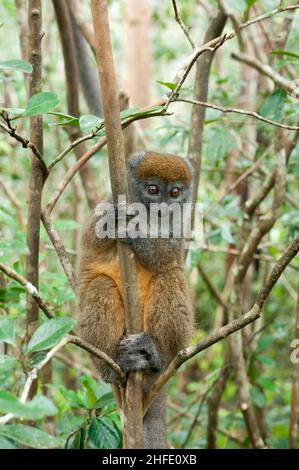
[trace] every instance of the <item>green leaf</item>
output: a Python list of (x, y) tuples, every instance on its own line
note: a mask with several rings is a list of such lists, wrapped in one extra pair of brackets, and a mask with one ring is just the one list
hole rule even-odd
[(46, 352), (42, 351), (35, 354), (31, 357), (29, 359), (26, 363), (26, 366), (30, 368), (32, 368), (34, 367), (44, 360), (47, 354)]
[(21, 114), (20, 115), (24, 113), (25, 109), (23, 108), (13, 108), (1, 107), (0, 105), (0, 110), (6, 111), (8, 114), (13, 115), (17, 115)]
[(84, 449), (85, 445), (86, 430), (86, 426), (83, 426), (78, 429), (70, 443), (67, 448), (74, 449)]
[(120, 112), (120, 118), (123, 119), (136, 115), (139, 112), (140, 108), (135, 107), (133, 108), (129, 108), (124, 110)]
[(257, 344), (257, 346), (256, 351), (259, 352), (263, 351), (264, 349), (268, 348), (273, 341), (274, 341), (274, 337), (270, 335), (268, 335), (260, 338)]
[(249, 9), (255, 4), (257, 0), (246, 0), (246, 4), (248, 9)]
[(113, 405), (115, 404), (114, 400), (114, 396), (112, 392), (108, 392), (99, 398), (94, 405), (94, 408), (97, 409), (102, 409), (107, 406)]
[(299, 59), (299, 55), (292, 52), (290, 52), (282, 50), (274, 50), (270, 52), (270, 54), (277, 55), (281, 55), (294, 58), (297, 59)]
[(60, 100), (57, 94), (50, 92), (41, 92), (32, 96), (28, 101), (24, 114), (25, 117), (34, 116), (47, 113), (53, 109), (59, 104)]
[(0, 374), (6, 373), (11, 371), (15, 366), (17, 361), (15, 357), (7, 355), (0, 355)]
[(103, 119), (97, 116), (91, 115), (82, 115), (79, 120), (79, 125), (82, 132), (88, 134), (95, 130), (95, 128), (96, 128), (102, 125), (103, 121)]
[(59, 447), (59, 441), (55, 438), (49, 434), (37, 428), (25, 425), (19, 424), (7, 424), (4, 426), (0, 426), (0, 435), (4, 436), (14, 441), (31, 448), (40, 449), (55, 448)]
[(62, 126), (74, 126), (79, 125), (79, 119), (75, 117), (64, 113), (52, 111), (51, 111), (46, 114), (57, 116), (58, 118), (58, 122), (54, 123), (48, 123), (49, 127)]
[(177, 85), (175, 83), (162, 81), (158, 80), (157, 83), (162, 85), (172, 90), (174, 90), (175, 89)]
[(229, 243), (234, 243), (235, 241), (232, 235), (231, 230), (229, 223), (223, 223), (221, 226), (221, 235), (224, 240)]
[(287, 95), (286, 91), (282, 89), (278, 89), (271, 94), (267, 96), (260, 109), (260, 113), (263, 117), (267, 117), (272, 118), (277, 121), (281, 119), (286, 97)]
[(51, 348), (55, 345), (74, 327), (75, 321), (68, 317), (60, 317), (62, 318), (52, 319), (42, 324), (34, 333), (27, 347), (27, 353), (39, 351)]
[(101, 449), (112, 449), (120, 447), (120, 437), (118, 432), (113, 422), (109, 418), (105, 417), (100, 419), (94, 418), (92, 419), (91, 424), (89, 430), (89, 438), (96, 448)]
[(4, 61), (0, 61), (0, 70), (16, 70), (21, 71), (25, 73), (32, 73), (32, 66), (30, 63), (23, 60), (8, 60)]
[(16, 449), (16, 448), (13, 444), (12, 442), (5, 438), (1, 436), (0, 437), (0, 449)]
[(94, 406), (97, 400), (96, 394), (95, 393), (90, 383), (89, 378), (85, 376), (86, 377), (81, 377), (81, 379), (80, 381), (86, 391), (86, 397), (87, 405), (88, 409), (93, 409)]
[(256, 406), (261, 408), (265, 406), (266, 402), (266, 398), (264, 393), (262, 389), (254, 385), (251, 387), (250, 394), (253, 402)]
[(261, 387), (267, 391), (269, 391), (275, 393), (277, 392), (278, 388), (273, 378), (265, 377), (260, 377), (258, 380), (258, 384), (262, 386)]
[(267, 356), (263, 355), (258, 355), (257, 358), (258, 361), (263, 364), (266, 365), (274, 367), (276, 366), (276, 362), (271, 358)]
[(33, 400), (29, 402), (23, 403), (20, 402), (19, 399), (10, 393), (5, 391), (0, 391), (0, 411), (3, 413), (13, 413), (17, 417), (26, 419), (35, 420), (40, 419), (46, 416), (53, 416), (57, 413), (57, 409), (51, 401), (47, 397), (43, 396), (35, 396)]
[(0, 320), (0, 341), (13, 345), (15, 345), (15, 334), (14, 325), (12, 321), (7, 318), (3, 318), (1, 319)]
[(157, 112), (161, 112), (164, 110), (163, 106), (154, 105), (146, 109), (132, 108), (122, 111), (120, 114), (121, 119), (123, 120), (134, 117), (145, 117)]

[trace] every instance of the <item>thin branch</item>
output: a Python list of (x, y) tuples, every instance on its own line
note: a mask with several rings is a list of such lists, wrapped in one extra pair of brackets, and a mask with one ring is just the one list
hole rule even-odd
[(102, 360), (115, 372), (119, 379), (122, 384), (125, 383), (126, 375), (119, 366), (112, 358), (102, 351), (98, 349), (91, 344), (85, 341), (81, 338), (77, 336), (73, 335), (67, 335), (68, 338), (68, 342), (73, 344), (77, 346), (98, 358)]
[(17, 218), (21, 229), (23, 230), (24, 228), (24, 223), (23, 218), (21, 205), (17, 198), (16, 197), (14, 192), (13, 191), (6, 183), (1, 177), (0, 179), (0, 185), (3, 189), (4, 192), (7, 196), (15, 208), (17, 213)]
[[(38, 372), (41, 369), (50, 361), (57, 351), (58, 351), (62, 348), (69, 342), (69, 338), (66, 336), (55, 346), (49, 351), (43, 361), (40, 362), (37, 366), (27, 373), (27, 379), (24, 386), (20, 399), (21, 403), (26, 403), (29, 397), (30, 391), (33, 383), (36, 381)], [(0, 425), (3, 425), (15, 417), (13, 413), (8, 413), (0, 418)]]
[[(22, 393), (20, 397), (20, 402), (26, 403), (30, 395), (30, 391), (33, 383), (37, 378), (38, 371), (42, 369), (55, 355), (56, 353), (66, 345), (71, 343), (79, 347), (92, 354), (98, 358), (104, 361), (116, 373), (121, 383), (124, 383), (125, 379), (125, 375), (117, 363), (112, 360), (108, 355), (76, 336), (72, 335), (66, 335), (62, 340), (49, 351), (44, 359), (35, 367), (27, 373), (27, 379), (24, 386)], [(8, 413), (0, 418), (0, 425), (6, 424), (9, 421), (14, 417), (14, 413)]]
[(294, 240), (289, 246), (285, 252), (276, 263), (271, 272), (265, 283), (259, 293), (256, 300), (256, 304), (261, 308), (263, 308), (265, 302), (270, 294), (272, 289), (280, 277), (283, 272), (291, 261), (297, 254), (299, 250), (299, 232)]
[(95, 137), (95, 132), (93, 132), (89, 134), (81, 137), (73, 141), (48, 165), (48, 167), (49, 173), (55, 165), (59, 162), (67, 155), (78, 145), (88, 140), (90, 140)]
[[(3, 124), (5, 123), (0, 122), (0, 127), (13, 138), (22, 144), (22, 147), (25, 148), (30, 149), (34, 155), (35, 155), (39, 162), (42, 168), (44, 175), (45, 179), (48, 176), (49, 172), (46, 164), (43, 158), (43, 157), (35, 144), (29, 140), (23, 137), (16, 131), (16, 127), (11, 126), (10, 124), (8, 125)], [(6, 122), (10, 122), (8, 118), (5, 118)], [(1, 112), (2, 117), (4, 116), (3, 112), (2, 114)]]
[(257, 319), (261, 315), (261, 311), (258, 305), (254, 305), (251, 310), (237, 319), (232, 321), (226, 325), (212, 332), (203, 339), (194, 345), (180, 351), (171, 362), (163, 373), (159, 377), (153, 387), (145, 398), (144, 403), (144, 414), (146, 413), (152, 401), (158, 394), (163, 387), (177, 371), (182, 364), (200, 352), (208, 348), (219, 341), (227, 337)]
[(51, 312), (50, 308), (46, 302), (42, 299), (38, 291), (35, 286), (24, 277), (8, 266), (0, 262), (0, 270), (12, 279), (16, 281), (23, 286), (27, 293), (34, 298), (36, 302), (46, 315), (49, 319), (54, 318), (54, 314)]
[(66, 0), (68, 4), (70, 10), (74, 16), (75, 19), (82, 33), (90, 47), (94, 55), (95, 55), (95, 46), (94, 33), (89, 23), (86, 19), (86, 16), (82, 8), (82, 4), (80, 1), (76, 0)]
[(233, 52), (231, 55), (231, 57), (248, 65), (254, 68), (259, 72), (271, 79), (279, 88), (283, 88), (285, 90), (294, 97), (297, 98), (299, 97), (299, 92), (296, 88), (296, 83), (285, 78), (277, 72), (268, 64), (264, 64), (252, 56), (247, 54)]
[[(193, 184), (192, 199), (195, 203), (197, 199), (198, 189), (200, 179), (202, 158), (202, 152), (204, 125), (205, 121), (206, 109), (193, 105), (191, 113), (190, 132), (188, 146), (187, 157), (193, 168)], [(206, 101), (208, 97), (209, 81), (211, 67), (214, 56), (213, 52), (208, 52), (200, 57), (196, 63), (196, 70), (193, 91), (193, 96), (194, 100)], [(204, 37), (204, 41), (207, 42), (218, 36), (222, 33), (226, 22), (226, 17), (222, 12), (218, 12), (216, 16), (212, 18)], [(194, 219), (194, 210), (191, 218)]]
[(285, 129), (290, 130), (299, 131), (299, 126), (292, 126), (275, 121), (265, 118), (257, 113), (253, 111), (246, 110), (237, 108), (233, 108), (223, 107), (219, 105), (215, 105), (211, 103), (200, 101), (189, 99), (180, 98), (176, 98), (173, 102), (183, 102), (192, 104), (213, 109), (218, 110), (224, 113), (235, 113), (244, 115), (251, 116), (261, 121), (274, 126)]
[(220, 292), (218, 290), (213, 284), (206, 273), (202, 267), (200, 263), (198, 263), (197, 266), (198, 271), (206, 285), (209, 291), (216, 300), (218, 304), (222, 306), (224, 310), (226, 310), (227, 311), (229, 307), (227, 303)]
[(299, 9), (299, 5), (290, 5), (290, 6), (281, 8), (277, 8), (263, 15), (261, 15), (246, 22), (236, 25), (235, 30), (214, 39), (195, 49), (193, 53), (187, 58), (183, 65), (179, 70), (173, 82), (176, 83), (176, 88), (172, 90), (168, 97), (165, 98), (165, 109), (169, 108), (169, 104), (173, 101), (186, 79), (192, 67), (197, 60), (203, 53), (207, 51), (214, 52), (220, 47), (227, 41), (234, 38), (236, 35), (236, 30), (242, 30), (260, 21), (262, 21), (273, 16), (278, 13)]
[(144, 403), (144, 414), (146, 413), (152, 401), (158, 394), (163, 387), (177, 371), (182, 364), (200, 352), (206, 349), (226, 337), (243, 328), (243, 327), (259, 318), (262, 313), (262, 309), (275, 284), (292, 259), (299, 253), (299, 232), (295, 239), (289, 246), (285, 252), (275, 265), (257, 297), (256, 301), (252, 308), (246, 313), (235, 319), (219, 329), (212, 332), (196, 344), (180, 351), (167, 367), (165, 371), (161, 374), (148, 394), (145, 398)]
[(67, 254), (64, 246), (60, 238), (58, 233), (52, 224), (50, 216), (47, 209), (43, 209), (41, 214), (41, 218), (45, 228), (52, 243), (56, 251), (62, 266), (72, 288), (75, 294), (76, 294), (77, 281), (75, 272), (71, 262)]
[(71, 180), (78, 172), (83, 165), (99, 150), (106, 144), (106, 137), (102, 137), (94, 146), (81, 156), (81, 157), (68, 171), (51, 197), (49, 201), (44, 210), (50, 215), (58, 200), (64, 191)]
[(195, 44), (192, 39), (189, 32), (191, 28), (187, 28), (181, 18), (178, 11), (177, 5), (175, 0), (172, 0), (173, 7), (175, 15), (175, 19), (181, 28), (187, 38), (193, 49), (195, 49)]

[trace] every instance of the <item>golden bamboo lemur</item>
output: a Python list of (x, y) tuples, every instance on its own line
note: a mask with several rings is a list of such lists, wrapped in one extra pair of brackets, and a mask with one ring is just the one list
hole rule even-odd
[[(79, 273), (79, 291), (81, 315), (79, 325), (83, 338), (115, 359), (125, 372), (140, 370), (144, 372), (143, 377), (143, 388), (146, 393), (158, 372), (171, 361), (178, 351), (187, 346), (193, 329), (193, 317), (184, 274), (184, 252), (183, 239), (172, 236), (168, 238), (132, 238), (128, 236), (120, 241), (130, 244), (135, 253), (141, 304), (142, 323), (144, 332), (127, 336), (125, 330), (124, 309), (116, 240), (109, 238), (100, 239), (96, 233), (96, 225), (100, 217), (94, 214), (82, 236), (81, 257)], [(177, 156), (150, 152), (140, 152), (132, 155), (128, 162), (128, 187), (130, 203), (143, 203), (148, 213), (152, 203), (167, 204), (178, 203), (182, 209), (182, 204), (191, 200), (192, 173), (189, 164), (183, 159)], [(165, 411), (165, 391), (162, 391), (153, 403), (144, 419), (144, 432), (143, 447), (148, 448), (157, 448), (166, 447)], [(94, 360), (104, 380), (108, 382), (116, 382), (115, 374), (101, 360)]]

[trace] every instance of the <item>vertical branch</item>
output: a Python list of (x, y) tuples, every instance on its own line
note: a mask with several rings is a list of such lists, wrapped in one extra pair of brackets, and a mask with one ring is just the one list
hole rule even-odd
[[(150, 71), (151, 65), (150, 34), (150, 7), (149, 0), (131, 0), (125, 3), (125, 51), (126, 73), (127, 77), (126, 90), (133, 106), (142, 107), (147, 106), (150, 101)], [(146, 128), (149, 124), (149, 120), (143, 120), (139, 122), (142, 128)]]
[[(72, 29), (70, 16), (67, 3), (63, 0), (52, 0), (56, 16), (61, 42), (63, 54), (65, 69), (67, 93), (67, 105), (69, 114), (78, 117), (80, 113), (79, 110), (79, 83), (78, 66), (76, 56), (76, 49)], [(80, 176), (88, 204), (90, 208), (94, 208), (98, 200), (95, 182), (89, 166), (86, 163), (80, 170)], [(80, 144), (74, 150), (77, 160), (87, 151), (86, 147), (84, 143)], [(68, 130), (71, 140), (76, 140), (80, 135), (80, 131), (79, 127), (72, 127), (71, 130)]]
[[(193, 200), (195, 202), (197, 198), (198, 189), (200, 176), (201, 164), (202, 146), (204, 125), (206, 109), (203, 107), (193, 105), (191, 117), (190, 134), (187, 159), (192, 163), (194, 175)], [(214, 52), (206, 52), (202, 54), (197, 61), (196, 68), (196, 72), (194, 86), (194, 100), (207, 101), (210, 71), (214, 55)], [(205, 43), (220, 35), (224, 27), (226, 20), (226, 16), (220, 11), (217, 16), (213, 18), (205, 35), (204, 42)]]
[[(27, 244), (29, 252), (26, 258), (26, 277), (38, 290), (39, 276), (39, 251), (40, 229), (41, 201), (43, 183), (44, 179), (42, 166), (33, 152), (31, 152), (30, 157), (29, 190), (27, 221)], [(28, 60), (32, 64), (33, 70), (29, 80), (29, 97), (41, 91), (42, 87), (41, 80), (41, 63), (42, 59), (41, 42), (42, 14), (41, 0), (29, 0), (28, 9)], [(38, 325), (39, 313), (39, 308), (32, 296), (27, 294), (26, 301), (26, 322), (27, 336), (29, 339)], [(42, 115), (30, 117), (30, 140), (38, 149), (41, 155), (43, 154), (43, 124)], [(35, 393), (35, 387), (32, 387), (31, 393)]]
[(24, 0), (15, 0), (16, 13), (16, 17), (18, 25), (19, 33), (19, 40), (20, 46), (21, 56), (23, 60), (27, 60), (28, 42), (28, 35), (27, 28), (26, 13), (25, 4)]
[[(111, 43), (108, 12), (106, 0), (92, 0), (91, 4), (95, 38), (96, 56), (100, 79), (107, 140), (111, 184), (114, 204), (118, 202), (118, 195), (127, 196), (127, 179), (125, 163), (124, 145), (120, 119), (119, 101)], [(127, 245), (118, 243), (118, 248), (125, 309), (126, 330), (127, 334), (139, 332), (141, 328), (140, 310), (135, 261), (133, 254)], [(140, 448), (142, 444), (142, 407), (141, 384), (142, 378), (141, 374), (130, 374), (126, 386), (126, 395), (124, 407), (124, 442), (126, 448)]]
[[(289, 448), (297, 448), (298, 430), (298, 406), (299, 384), (298, 386), (299, 378), (299, 361), (293, 363), (292, 372), (292, 379), (291, 402), (290, 416), (289, 427)], [(299, 293), (298, 291), (297, 303), (296, 316), (295, 335), (295, 339), (299, 342)]]

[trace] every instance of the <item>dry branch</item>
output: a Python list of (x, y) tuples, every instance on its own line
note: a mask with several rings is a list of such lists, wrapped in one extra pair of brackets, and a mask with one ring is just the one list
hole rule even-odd
[(299, 131), (299, 126), (292, 126), (275, 121), (265, 118), (257, 113), (253, 111), (246, 110), (237, 108), (229, 108), (202, 101), (190, 99), (178, 98), (173, 101), (178, 102), (183, 102), (192, 104), (207, 108), (218, 110), (224, 113), (235, 113), (244, 115), (251, 116), (261, 121), (266, 123), (283, 129), (290, 130)]
[[(67, 3), (63, 0), (52, 0), (55, 12), (62, 46), (66, 80), (67, 96), (67, 102), (68, 114), (79, 118), (79, 81), (78, 66), (76, 56), (76, 51), (72, 29), (70, 15)], [(88, 206), (92, 209), (96, 206), (98, 199), (94, 177), (89, 166), (85, 165), (80, 168), (80, 175), (88, 204)], [(84, 144), (84, 138), (79, 144), (77, 143), (74, 147), (76, 158), (78, 161), (82, 154), (86, 153), (87, 150)], [(79, 126), (74, 126), (68, 132), (71, 140), (78, 140), (80, 137), (80, 131)]]
[(38, 305), (44, 312), (49, 319), (53, 318), (54, 316), (49, 307), (47, 303), (42, 299), (37, 290), (35, 286), (24, 277), (8, 266), (0, 262), (0, 270), (5, 274), (12, 279), (16, 281), (23, 286), (26, 292), (31, 296), (32, 296)]
[(252, 308), (246, 313), (235, 319), (219, 329), (214, 331), (194, 345), (180, 351), (168, 366), (165, 371), (161, 374), (148, 394), (145, 398), (144, 403), (144, 412), (145, 414), (152, 401), (158, 394), (162, 388), (176, 372), (182, 364), (200, 352), (208, 348), (222, 339), (227, 337), (252, 322), (259, 318), (262, 313), (262, 309), (275, 284), (292, 259), (299, 253), (299, 233), (294, 240), (289, 246), (285, 252), (275, 265), (257, 297), (256, 301)]
[(244, 63), (254, 68), (259, 72), (271, 79), (274, 82), (276, 86), (285, 90), (294, 97), (297, 98), (299, 97), (299, 92), (296, 88), (296, 83), (285, 78), (273, 69), (268, 64), (264, 64), (250, 55), (242, 53), (238, 53), (234, 52), (231, 56), (235, 59)]
[[(108, 151), (111, 185), (114, 204), (118, 202), (118, 195), (127, 195), (127, 180), (125, 162), (124, 145), (120, 119), (119, 101), (116, 80), (110, 35), (108, 11), (106, 0), (92, 0), (91, 4), (95, 38), (96, 56), (101, 86)], [(118, 243), (118, 250), (124, 298), (126, 329), (127, 334), (139, 332), (141, 328), (140, 308), (136, 269), (134, 256), (129, 247), (123, 244)], [(142, 444), (142, 409), (141, 386), (141, 374), (130, 374), (126, 387), (126, 402), (124, 406), (124, 424), (125, 446), (129, 448), (140, 448)]]
[[(43, 165), (41, 164), (43, 151), (43, 120), (41, 115), (30, 117), (30, 127), (31, 157), (29, 175), (29, 194), (27, 218), (27, 244), (29, 252), (26, 258), (26, 277), (30, 283), (38, 290), (39, 280), (39, 251), (40, 229), (41, 201), (43, 184), (45, 175)], [(42, 90), (42, 52), (41, 48), (42, 32), (42, 11), (41, 0), (29, 0), (28, 7), (28, 57), (33, 69), (32, 73), (29, 78), (29, 98)], [(27, 336), (29, 339), (38, 325), (39, 313), (39, 305), (27, 294), (26, 303), (26, 324)], [(32, 389), (33, 393), (36, 391)]]
[[(196, 202), (200, 177), (202, 152), (203, 133), (206, 110), (195, 105), (192, 108), (191, 116), (190, 133), (187, 156), (192, 165), (194, 174), (193, 179), (193, 194), (192, 199)], [(210, 71), (214, 55), (214, 52), (207, 52), (198, 59), (196, 65), (196, 71), (193, 94), (195, 100), (206, 101), (208, 96), (209, 79)], [(205, 35), (204, 41), (207, 42), (220, 35), (224, 27), (226, 20), (226, 16), (219, 12), (217, 16), (211, 20), (211, 22)]]

